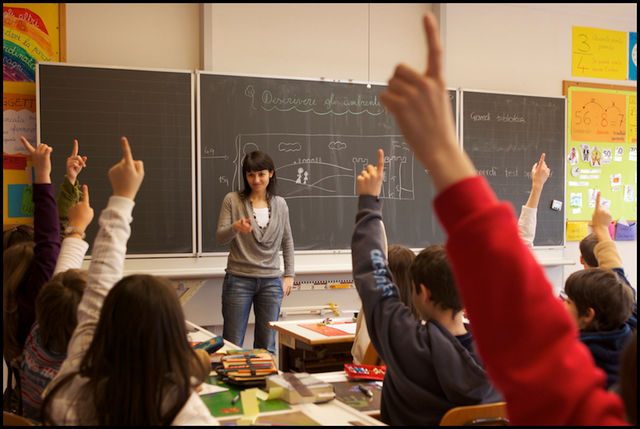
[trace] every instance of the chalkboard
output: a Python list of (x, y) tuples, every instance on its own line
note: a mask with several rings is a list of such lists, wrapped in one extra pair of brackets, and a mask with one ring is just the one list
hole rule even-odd
[[(480, 92), (463, 90), (461, 94), (461, 130), (463, 147), (470, 157), (479, 173), (486, 177), (499, 199), (511, 202), (518, 216), (529, 195), (531, 188), (530, 172), (533, 165), (539, 160), (541, 153), (546, 153), (546, 162), (551, 171), (540, 198), (537, 217), (537, 225), (534, 246), (555, 246), (564, 244), (565, 193), (564, 186), (566, 107), (564, 97), (547, 97)], [(561, 211), (555, 211), (550, 208), (553, 199), (563, 202)]]
[[(201, 210), (202, 253), (228, 252), (228, 245), (217, 245), (215, 234), (222, 201), (227, 192), (242, 189), (241, 163), (245, 154), (257, 149), (267, 152), (274, 160), (278, 185), (277, 194), (285, 198), (288, 204), (295, 250), (330, 250), (349, 249), (357, 207), (356, 177), (368, 163), (377, 164), (377, 148), (385, 150), (385, 175), (382, 192), (384, 217), (389, 243), (419, 248), (444, 241), (444, 234), (432, 210), (432, 201), (435, 191), (429, 178), (404, 141), (393, 117), (381, 105), (379, 95), (386, 86), (322, 81), (226, 75), (198, 72), (199, 161)], [(452, 110), (456, 112), (456, 90), (450, 90)]]
[(80, 183), (88, 185), (91, 205), (96, 214), (87, 231), (87, 241), (92, 244), (98, 227), (98, 218), (112, 192), (107, 172), (122, 156), (120, 138), (125, 135), (130, 143), (134, 157), (144, 162), (145, 178), (138, 194), (133, 212), (132, 234), (128, 242), (127, 253), (143, 255), (195, 253), (195, 192), (193, 144), (195, 134), (193, 128), (193, 72), (181, 72), (76, 66), (63, 64), (44, 63), (37, 65), (39, 140), (53, 147), (52, 158), (52, 178), (57, 194), (64, 178), (66, 159), (71, 153), (74, 139), (79, 141), (79, 154), (88, 156), (87, 166), (79, 176)]

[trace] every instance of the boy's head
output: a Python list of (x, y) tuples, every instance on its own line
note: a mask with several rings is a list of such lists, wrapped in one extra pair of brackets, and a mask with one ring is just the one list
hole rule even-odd
[(77, 325), (77, 309), (86, 286), (86, 272), (74, 269), (70, 269), (57, 274), (43, 286), (36, 299), (36, 317), (39, 324), (42, 346), (48, 350), (57, 353), (66, 353), (68, 343)]
[(580, 263), (583, 264), (584, 268), (594, 268), (599, 266), (597, 259), (594, 253), (594, 249), (598, 241), (597, 237), (595, 233), (591, 233), (581, 240), (579, 244), (580, 254)]
[(580, 330), (587, 331), (606, 331), (619, 328), (632, 314), (634, 299), (632, 290), (624, 284), (620, 277), (613, 270), (596, 268), (590, 268), (572, 273), (566, 281), (564, 290), (567, 297), (565, 304), (569, 312), (576, 321)]
[(411, 264), (410, 271), (414, 286), (414, 302), (421, 315), (426, 319), (433, 318), (433, 310), (437, 307), (441, 310), (452, 310), (452, 317), (461, 311), (463, 307), (457, 290), (444, 246), (438, 244), (429, 246), (422, 250)]

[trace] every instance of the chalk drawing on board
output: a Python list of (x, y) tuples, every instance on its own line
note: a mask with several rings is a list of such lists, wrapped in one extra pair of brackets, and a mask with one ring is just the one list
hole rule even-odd
[[(239, 190), (243, 184), (241, 164), (245, 155), (255, 150), (261, 150), (270, 154), (276, 154), (280, 164), (276, 166), (278, 185), (278, 194), (286, 199), (301, 198), (334, 198), (357, 197), (356, 179), (365, 166), (377, 163), (377, 149), (382, 148), (385, 152), (385, 171), (381, 196), (386, 199), (403, 200), (415, 200), (413, 171), (414, 157), (408, 146), (403, 142), (401, 135), (348, 135), (265, 133), (263, 134), (240, 134), (236, 136), (236, 153), (233, 157), (234, 161), (234, 177), (232, 183), (232, 190)], [(337, 154), (344, 150), (357, 155), (350, 158)]]

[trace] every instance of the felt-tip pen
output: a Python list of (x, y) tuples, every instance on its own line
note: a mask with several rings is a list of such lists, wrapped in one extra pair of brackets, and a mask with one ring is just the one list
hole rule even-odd
[(241, 395), (240, 394), (239, 392), (231, 401), (232, 406), (233, 405), (239, 400)]
[(367, 388), (361, 384), (359, 384), (358, 387), (360, 391), (370, 398), (374, 397), (373, 396), (373, 393)]

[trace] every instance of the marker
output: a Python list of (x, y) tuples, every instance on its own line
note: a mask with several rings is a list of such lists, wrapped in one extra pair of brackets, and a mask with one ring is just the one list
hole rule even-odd
[(240, 393), (239, 393), (232, 399), (231, 404), (234, 405), (240, 398)]
[(370, 398), (371, 398), (374, 396), (372, 392), (367, 388), (361, 384), (358, 384), (358, 387), (360, 391)]

